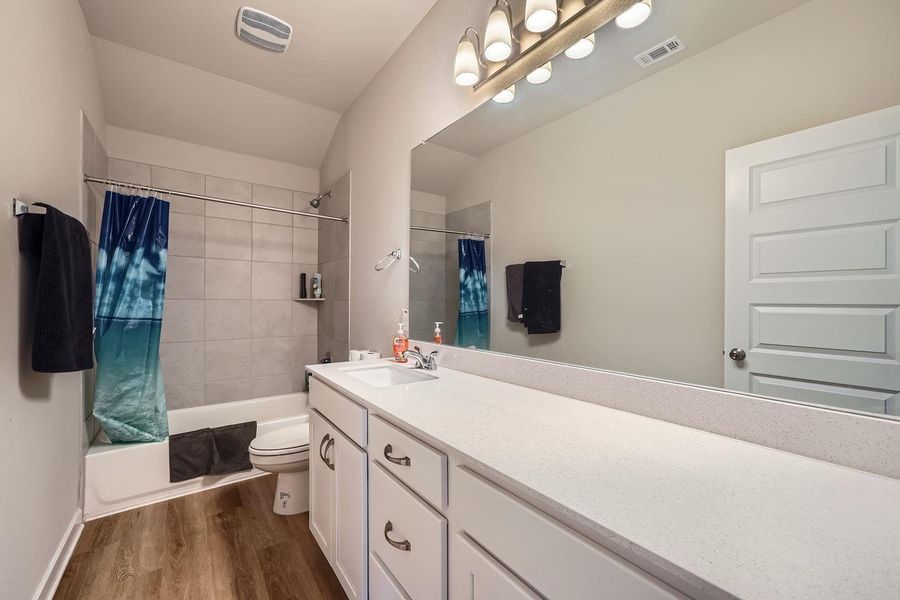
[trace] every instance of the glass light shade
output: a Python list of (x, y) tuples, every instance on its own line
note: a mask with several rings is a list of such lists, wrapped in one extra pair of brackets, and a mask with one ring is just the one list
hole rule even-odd
[(493, 97), (494, 101), (501, 104), (505, 104), (513, 101), (515, 97), (515, 83), (513, 85), (501, 91)]
[(643, 0), (633, 5), (616, 17), (615, 22), (617, 26), (624, 29), (628, 29), (636, 27), (642, 24), (651, 15), (652, 9), (652, 0)]
[(486, 28), (485, 35), (485, 39), (484, 58), (490, 61), (495, 62), (505, 61), (512, 54), (512, 29), (508, 12), (502, 7), (501, 7), (498, 0), (490, 14)]
[(529, 31), (539, 33), (549, 30), (557, 22), (558, 14), (557, 0), (526, 0), (525, 15), (525, 28)]
[(593, 33), (579, 40), (567, 49), (565, 50), (565, 54), (568, 58), (575, 59), (580, 59), (588, 56), (593, 51), (595, 43), (595, 38)]
[(475, 46), (464, 33), (464, 36), (460, 39), (457, 50), (455, 60), (454, 76), (456, 84), (462, 86), (472, 86), (476, 84), (480, 81), (480, 67)]
[(529, 83), (536, 84), (540, 84), (550, 80), (552, 73), (552, 63), (549, 62), (527, 74), (526, 79)]

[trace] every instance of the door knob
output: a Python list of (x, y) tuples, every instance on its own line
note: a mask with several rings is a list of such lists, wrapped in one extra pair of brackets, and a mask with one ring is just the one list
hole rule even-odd
[(746, 353), (743, 349), (739, 348), (732, 348), (729, 353), (729, 357), (734, 361), (738, 362), (743, 361), (746, 357)]

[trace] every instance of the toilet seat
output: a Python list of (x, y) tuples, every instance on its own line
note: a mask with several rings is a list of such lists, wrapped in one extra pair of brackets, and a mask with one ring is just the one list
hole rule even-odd
[(305, 423), (297, 425), (278, 429), (254, 438), (249, 445), (249, 454), (256, 456), (282, 456), (307, 452), (309, 447), (309, 423)]

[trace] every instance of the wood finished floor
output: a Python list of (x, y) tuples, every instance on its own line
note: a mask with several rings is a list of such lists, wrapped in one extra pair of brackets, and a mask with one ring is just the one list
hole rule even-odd
[(308, 529), (308, 513), (287, 517), (274, 514), (271, 507), (274, 496), (275, 476), (270, 475), (132, 510), (87, 523), (56, 593), (55, 599), (114, 600), (141, 599), (241, 600), (260, 599), (346, 600), (346, 595)]

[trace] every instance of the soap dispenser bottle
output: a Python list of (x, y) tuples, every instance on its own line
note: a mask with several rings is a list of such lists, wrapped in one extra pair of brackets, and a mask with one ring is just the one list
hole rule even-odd
[(404, 355), (409, 346), (408, 338), (404, 332), (402, 321), (398, 325), (398, 332), (393, 336), (392, 345), (394, 356), (394, 361), (400, 363), (406, 363), (407, 359)]
[(433, 342), (436, 344), (442, 344), (442, 334), (440, 326), (444, 322), (435, 322), (435, 327), (433, 335)]

